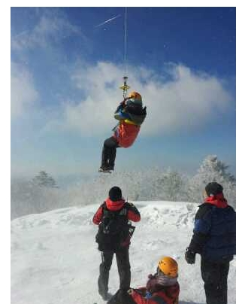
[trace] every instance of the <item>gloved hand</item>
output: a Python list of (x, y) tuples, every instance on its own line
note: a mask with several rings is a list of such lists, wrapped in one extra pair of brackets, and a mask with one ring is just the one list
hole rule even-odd
[(186, 249), (185, 255), (185, 259), (188, 264), (195, 264), (195, 259), (196, 253), (190, 250), (189, 247)]
[(125, 107), (127, 99), (126, 97), (120, 104), (122, 107)]

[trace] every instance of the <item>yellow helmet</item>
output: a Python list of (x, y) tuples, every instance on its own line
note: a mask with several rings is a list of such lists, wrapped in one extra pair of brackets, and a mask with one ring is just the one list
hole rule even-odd
[(161, 272), (167, 276), (174, 278), (177, 277), (178, 273), (178, 265), (176, 261), (173, 258), (169, 257), (163, 257), (159, 262), (158, 266)]
[(128, 98), (132, 98), (136, 100), (138, 100), (142, 102), (142, 98), (140, 94), (139, 93), (134, 91), (135, 92), (131, 92), (128, 97)]

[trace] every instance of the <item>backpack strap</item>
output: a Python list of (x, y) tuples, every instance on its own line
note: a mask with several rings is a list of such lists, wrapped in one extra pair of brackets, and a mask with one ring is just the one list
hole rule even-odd
[(101, 205), (103, 212), (106, 207), (106, 201), (104, 201)]
[(105, 211), (110, 213), (119, 215), (120, 216), (126, 216), (127, 214), (128, 209), (126, 204), (124, 204), (122, 208), (118, 210), (114, 211), (108, 209), (106, 205), (106, 204), (105, 200), (101, 206), (102, 208), (102, 217), (104, 213), (104, 211)]

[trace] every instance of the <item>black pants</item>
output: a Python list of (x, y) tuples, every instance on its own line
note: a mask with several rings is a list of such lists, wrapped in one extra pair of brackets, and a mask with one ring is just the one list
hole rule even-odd
[(116, 154), (116, 150), (119, 146), (117, 141), (114, 137), (110, 137), (104, 141), (104, 144), (102, 152), (102, 156), (101, 167), (103, 168), (107, 168), (112, 170), (114, 169)]
[(133, 299), (127, 292), (128, 291), (119, 289), (115, 295), (106, 303), (109, 304), (136, 304), (136, 303)]
[(202, 259), (201, 262), (201, 270), (202, 278), (204, 282), (204, 287), (206, 296), (206, 300), (207, 304), (227, 304), (227, 281), (229, 269), (229, 261), (226, 261), (218, 263), (211, 262), (204, 259)]
[[(131, 279), (131, 275), (129, 257), (129, 250), (130, 249), (126, 248), (115, 253), (116, 257), (117, 264), (120, 281), (120, 289), (128, 290), (130, 286)], [(100, 272), (98, 280), (98, 284), (99, 294), (103, 296), (107, 294), (108, 290), (109, 273), (112, 263), (114, 253), (112, 252), (102, 252), (101, 254), (102, 262), (100, 265)]]

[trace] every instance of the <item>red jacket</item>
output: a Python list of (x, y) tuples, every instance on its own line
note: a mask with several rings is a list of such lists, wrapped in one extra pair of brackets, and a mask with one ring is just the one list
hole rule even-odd
[[(109, 210), (113, 211), (117, 211), (121, 209), (122, 208), (124, 204), (126, 204), (127, 210), (127, 216), (128, 220), (130, 220), (136, 222), (140, 221), (141, 217), (139, 212), (136, 207), (132, 204), (126, 203), (124, 199), (120, 200), (115, 202), (107, 198), (105, 202), (106, 202), (106, 206)], [(99, 225), (102, 219), (103, 213), (103, 209), (102, 204), (99, 208), (95, 214), (93, 218), (93, 223), (97, 225)]]
[(178, 283), (175, 284), (171, 286), (166, 286), (159, 290), (153, 293), (152, 294), (151, 298), (145, 299), (144, 295), (147, 289), (143, 288), (140, 289), (140, 293), (134, 290), (131, 295), (136, 304), (159, 304), (157, 303), (165, 304), (178, 304), (179, 302), (178, 300), (180, 288)]
[(113, 136), (115, 137), (118, 142), (119, 146), (125, 148), (130, 147), (134, 142), (140, 130), (140, 126), (134, 124), (130, 124), (122, 120), (121, 120), (119, 125), (116, 130)]

